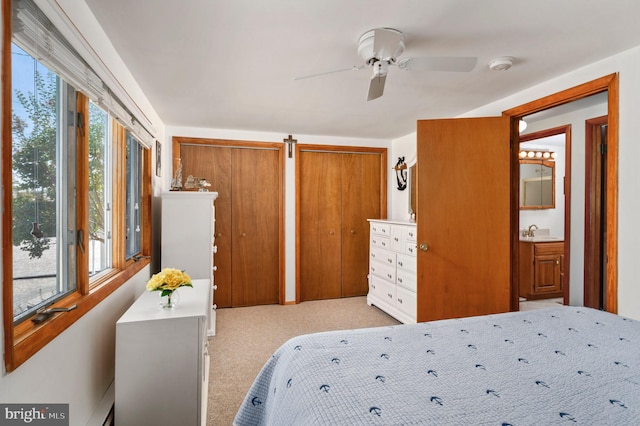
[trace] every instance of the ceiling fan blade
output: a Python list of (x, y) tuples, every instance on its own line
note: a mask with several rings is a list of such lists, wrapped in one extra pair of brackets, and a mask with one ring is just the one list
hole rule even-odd
[(366, 65), (355, 66), (355, 65), (349, 68), (340, 69), (329, 71), (304, 76), (296, 77), (291, 78), (294, 80), (299, 80), (316, 77), (330, 74), (343, 72), (348, 71), (353, 71), (362, 69), (366, 67)]
[(380, 97), (383, 95), (386, 78), (386, 75), (378, 76), (374, 75), (371, 79), (369, 89), (367, 100), (367, 102)]
[(374, 56), (380, 59), (394, 58), (401, 53), (404, 48), (404, 44), (402, 44), (404, 37), (402, 33), (396, 30), (385, 28), (379, 28), (374, 30), (374, 43), (373, 48)]
[(468, 72), (472, 71), (477, 63), (477, 57), (423, 57), (421, 58), (409, 58), (399, 61), (397, 65), (400, 69), (411, 71), (412, 70), (438, 71)]

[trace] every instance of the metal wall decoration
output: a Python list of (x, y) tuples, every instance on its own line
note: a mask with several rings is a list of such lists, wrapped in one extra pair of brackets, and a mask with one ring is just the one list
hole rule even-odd
[(402, 191), (407, 188), (407, 165), (405, 162), (405, 157), (398, 157), (398, 161), (394, 167), (394, 169), (396, 172), (398, 190)]
[(297, 143), (297, 139), (293, 139), (291, 133), (290, 135), (289, 133), (288, 138), (283, 139), (283, 142), (288, 144), (288, 158), (292, 158), (293, 154), (293, 144)]

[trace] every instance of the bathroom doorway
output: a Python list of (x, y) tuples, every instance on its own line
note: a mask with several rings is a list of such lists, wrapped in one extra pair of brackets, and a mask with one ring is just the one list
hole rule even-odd
[[(603, 241), (602, 258), (606, 258), (606, 274), (603, 274), (603, 309), (612, 313), (617, 313), (618, 307), (617, 269), (618, 257), (618, 246), (617, 242), (618, 226), (617, 212), (618, 174), (617, 162), (618, 154), (618, 74), (611, 74), (600, 78), (502, 112), (512, 118), (512, 128), (517, 129), (519, 120), (540, 113), (545, 113), (553, 108), (572, 108), (576, 101), (581, 101), (593, 95), (601, 96), (606, 99), (605, 114), (608, 118), (606, 137), (607, 155), (604, 159), (606, 172), (601, 181), (601, 185), (606, 195), (601, 219), (606, 231), (606, 237)], [(570, 277), (570, 290), (568, 304), (580, 306), (584, 304), (584, 256), (577, 254), (584, 253), (585, 235), (591, 232), (585, 223), (585, 214), (592, 209), (585, 206), (583, 177), (587, 172), (576, 168), (584, 168), (585, 160), (577, 154), (577, 150), (582, 150), (581, 156), (586, 154), (583, 134), (586, 120), (599, 115), (590, 115), (584, 119), (579, 126), (573, 125), (574, 140), (582, 142), (573, 144), (572, 160), (574, 185), (581, 186), (575, 188), (571, 202), (567, 207), (571, 209), (569, 224), (565, 231), (573, 258), (564, 260), (568, 263), (567, 271)], [(513, 138), (512, 143), (512, 175), (514, 179), (512, 186), (512, 245), (513, 249), (512, 264), (512, 310), (518, 310), (519, 302), (518, 292), (519, 276), (519, 233), (521, 228), (519, 218), (519, 138)]]
[[(569, 280), (571, 196), (571, 124), (556, 127), (520, 133), (520, 227), (520, 300), (561, 299), (563, 304), (569, 304)], [(544, 256), (532, 256), (539, 250), (545, 250)], [(542, 118), (538, 127), (543, 126), (547, 121)], [(531, 200), (529, 196), (531, 192), (538, 195)], [(538, 197), (542, 197), (543, 202), (538, 202)], [(538, 190), (531, 191), (531, 187)]]

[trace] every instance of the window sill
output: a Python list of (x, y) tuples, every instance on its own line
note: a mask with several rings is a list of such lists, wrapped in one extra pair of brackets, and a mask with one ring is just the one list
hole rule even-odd
[[(149, 259), (141, 259), (140, 261), (129, 264), (125, 269), (115, 273), (91, 288), (88, 294), (75, 293), (61, 300), (51, 307), (60, 307), (67, 308), (76, 304), (78, 308), (68, 312), (54, 314), (50, 319), (40, 324), (35, 324), (29, 320), (23, 322), (13, 328), (13, 347), (8, 347), (5, 353), (5, 366), (7, 374), (14, 370), (87, 313), (151, 262)], [(5, 336), (5, 340), (11, 336)]]

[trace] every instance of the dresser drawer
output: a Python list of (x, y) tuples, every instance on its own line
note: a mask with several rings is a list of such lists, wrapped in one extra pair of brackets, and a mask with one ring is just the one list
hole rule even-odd
[(374, 247), (378, 247), (386, 249), (390, 249), (390, 238), (377, 235), (371, 235), (371, 245)]
[(375, 261), (377, 262), (371, 262), (369, 270), (371, 274), (381, 278), (391, 283), (395, 284), (396, 280), (396, 270), (395, 266), (389, 266), (382, 263)]
[(385, 281), (375, 276), (371, 275), (369, 278), (369, 289), (372, 294), (384, 300), (388, 303), (392, 305), (395, 303), (396, 290), (396, 286)]
[(417, 291), (416, 276), (414, 272), (406, 271), (398, 269), (396, 275), (396, 281), (398, 285), (403, 287), (408, 290), (415, 292)]
[(414, 240), (413, 242), (406, 242), (405, 245), (405, 249), (404, 253), (411, 256), (416, 256), (417, 254), (417, 244)]
[(381, 248), (375, 247), (370, 248), (370, 260), (379, 262), (389, 266), (396, 266), (396, 254), (387, 250)]
[(416, 318), (416, 293), (405, 289), (401, 287), (396, 287), (395, 299), (396, 303), (395, 306), (401, 311), (408, 315), (412, 318)]
[(389, 224), (380, 223), (376, 222), (370, 222), (370, 226), (371, 234), (376, 234), (386, 236), (390, 236), (391, 232), (391, 225)]
[(417, 239), (417, 230), (415, 226), (411, 226), (413, 227), (404, 227), (404, 235), (405, 241), (411, 241), (415, 242)]
[(399, 270), (404, 270), (415, 274), (416, 270), (417, 257), (413, 256), (398, 254), (396, 259), (396, 263)]
[(404, 228), (399, 226), (391, 226), (391, 249), (397, 252), (402, 252), (403, 244), (403, 234)]

